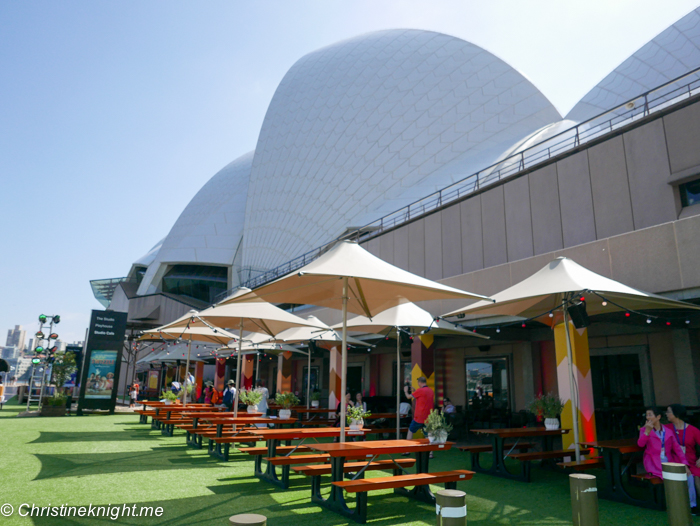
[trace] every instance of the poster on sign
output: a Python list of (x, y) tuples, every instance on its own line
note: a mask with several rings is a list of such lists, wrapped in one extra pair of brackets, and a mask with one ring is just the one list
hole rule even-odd
[(117, 351), (93, 350), (90, 356), (90, 361), (88, 365), (88, 376), (86, 386), (85, 399), (111, 399), (114, 386), (114, 381), (117, 358)]

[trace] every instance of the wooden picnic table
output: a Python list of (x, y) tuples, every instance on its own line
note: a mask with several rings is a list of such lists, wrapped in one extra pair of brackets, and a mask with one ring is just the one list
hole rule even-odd
[[(330, 510), (357, 521), (364, 523), (366, 519), (366, 493), (357, 493), (358, 497), (356, 509), (351, 509), (347, 506), (344, 495), (344, 489), (333, 483), (344, 481), (345, 471), (344, 466), (348, 458), (364, 458), (368, 464), (381, 455), (397, 456), (406, 453), (416, 453), (416, 479), (429, 472), (429, 458), (432, 451), (450, 450), (454, 443), (448, 442), (443, 444), (431, 443), (426, 439), (415, 439), (413, 440), (386, 440), (367, 442), (321, 443), (307, 445), (310, 449), (330, 455), (331, 459), (331, 488), (330, 495), (324, 499), (321, 495), (319, 486), (312, 494), (312, 501)], [(435, 505), (435, 498), (427, 485), (416, 485), (409, 491), (404, 487), (413, 484), (407, 483), (403, 486), (394, 486), (394, 492), (421, 501)], [(361, 468), (352, 480), (356, 480), (364, 474)], [(472, 477), (466, 474), (471, 472), (465, 472), (464, 479)], [(406, 472), (399, 465), (399, 471)]]
[[(625, 473), (629, 475), (628, 470), (633, 462), (638, 459), (644, 448), (637, 446), (637, 438), (623, 439), (585, 442), (580, 445), (601, 450), (603, 456), (608, 484), (606, 488), (599, 489), (599, 496), (606, 499), (651, 509), (661, 510), (665, 509), (663, 500), (655, 496), (648, 500), (639, 499), (630, 495), (626, 489), (623, 480)], [(628, 457), (627, 465), (623, 467), (624, 456)]]
[[(323, 427), (325, 428), (300, 428), (278, 429), (258, 429), (255, 433), (267, 441), (268, 458), (273, 458), (277, 456), (277, 448), (283, 440), (289, 446), (293, 440), (300, 440), (296, 447), (304, 445), (310, 447), (310, 444), (304, 444), (307, 440), (320, 438), (333, 437), (340, 437), (341, 428), (336, 427), (334, 428)], [(275, 465), (268, 461), (265, 471), (262, 470), (262, 466), (256, 466), (255, 475), (259, 478), (285, 489), (288, 488), (290, 465), (282, 465), (282, 478), (278, 478)], [(365, 429), (358, 431), (346, 431), (346, 435), (351, 436), (364, 436)], [(296, 451), (293, 449), (284, 456), (289, 456)]]
[[(216, 411), (216, 408), (209, 406), (199, 406), (171, 404), (169, 405), (155, 407), (155, 415), (153, 416), (152, 427), (155, 422), (162, 424), (161, 429), (161, 433), (166, 436), (173, 436), (175, 424), (171, 418), (173, 413), (184, 415), (185, 413), (208, 412)], [(223, 407), (220, 411), (227, 409)]]
[[(505, 464), (505, 460), (516, 448), (521, 438), (543, 437), (543, 452), (553, 451), (553, 438), (569, 433), (569, 429), (548, 430), (543, 427), (528, 427), (523, 428), (479, 429), (474, 429), (470, 432), (491, 436), (493, 460), (490, 468), (486, 469), (482, 467), (478, 461), (470, 468), (476, 472), (489, 474), (519, 481), (530, 482), (529, 462), (521, 462), (521, 474), (513, 474), (508, 471)], [(516, 442), (508, 447), (509, 451), (504, 451), (504, 441), (508, 438), (517, 438)]]

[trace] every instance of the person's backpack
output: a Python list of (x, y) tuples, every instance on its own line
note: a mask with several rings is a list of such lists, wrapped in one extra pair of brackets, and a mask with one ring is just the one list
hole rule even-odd
[(224, 404), (229, 405), (233, 404), (234, 399), (233, 392), (232, 390), (227, 388), (225, 392), (224, 391), (223, 402)]
[(218, 391), (216, 389), (212, 389), (211, 401), (212, 405), (216, 405), (218, 404), (220, 400), (220, 396)]

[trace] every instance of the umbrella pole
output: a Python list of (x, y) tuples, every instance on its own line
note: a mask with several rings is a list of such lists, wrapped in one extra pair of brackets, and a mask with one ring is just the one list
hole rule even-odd
[(243, 320), (242, 318), (240, 322), (239, 333), (239, 345), (237, 361), (236, 382), (235, 388), (234, 407), (234, 417), (237, 417), (238, 409), (238, 404), (240, 388), (241, 359), (242, 347)]
[(575, 402), (578, 398), (578, 392), (575, 397), (574, 394), (575, 388), (577, 384), (575, 381), (573, 371), (573, 365), (572, 350), (569, 331), (569, 327), (568, 312), (566, 308), (566, 299), (562, 303), (567, 349), (568, 364), (570, 384), (570, 397), (572, 408), (572, 415), (574, 439), (576, 461), (579, 462), (581, 457), (579, 441), (578, 411), (578, 407)]
[(183, 401), (183, 405), (187, 405), (187, 383), (189, 376), (189, 367), (190, 363), (191, 347), (192, 339), (190, 333), (190, 338), (188, 344), (188, 352), (186, 364), (185, 376), (185, 380)]
[[(307, 350), (308, 357), (307, 376), (307, 387), (306, 404), (308, 410), (310, 407), (310, 388), (311, 366), (311, 347), (308, 347)], [(307, 413), (307, 417), (309, 416)]]
[(340, 405), (340, 424), (341, 428), (340, 435), (340, 442), (345, 443), (346, 419), (346, 410), (345, 395), (347, 388), (346, 368), (347, 366), (347, 313), (348, 291), (348, 278), (344, 276), (343, 281), (342, 314), (343, 324), (341, 354), (341, 382)]
[(397, 329), (396, 337), (397, 335), (396, 356), (397, 361), (396, 370), (396, 436), (396, 440), (400, 440), (400, 393), (401, 389), (400, 366), (400, 335), (397, 326), (396, 331)]
[(256, 386), (259, 380), (259, 373), (260, 363), (259, 352), (256, 352)]

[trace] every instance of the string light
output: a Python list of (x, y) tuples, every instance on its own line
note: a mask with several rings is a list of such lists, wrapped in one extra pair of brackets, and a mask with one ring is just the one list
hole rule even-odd
[(669, 320), (667, 320), (666, 325), (669, 326), (671, 325), (671, 321)]
[(648, 324), (652, 323), (652, 322), (651, 318), (647, 318), (646, 323)]
[(521, 326), (523, 328), (527, 327), (526, 326), (526, 323), (523, 322)]
[(553, 318), (554, 315), (553, 312), (550, 312), (549, 315), (550, 318)]
[(496, 332), (498, 333), (502, 332), (501, 331), (499, 326), (497, 329), (496, 327)]
[(687, 324), (690, 324), (690, 320), (685, 320), (686, 325)]
[(603, 307), (606, 307), (608, 303), (606, 302), (608, 301), (603, 301), (602, 304)]
[(631, 315), (632, 314), (628, 311), (626, 312), (625, 313), (625, 317), (630, 317)]

